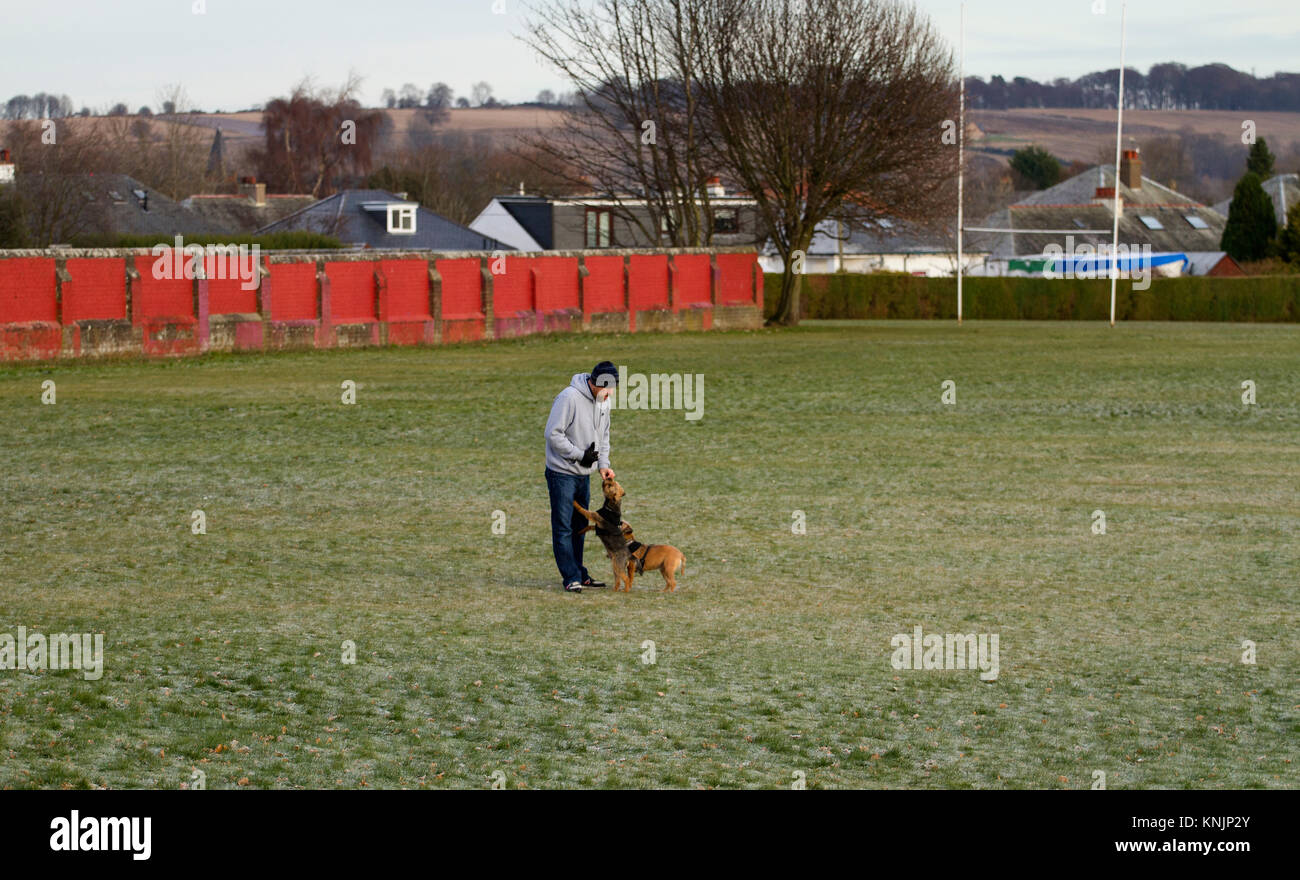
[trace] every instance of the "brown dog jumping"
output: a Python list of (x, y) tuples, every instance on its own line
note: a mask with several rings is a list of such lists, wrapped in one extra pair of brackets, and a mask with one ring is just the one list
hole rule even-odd
[(631, 590), (631, 578), (627, 572), (634, 564), (625, 538), (621, 529), (621, 503), (625, 493), (622, 487), (614, 479), (605, 479), (601, 486), (606, 501), (598, 511), (587, 510), (575, 499), (573, 505), (590, 523), (578, 533), (582, 534), (594, 528), (612, 562), (615, 581), (614, 590), (618, 591), (622, 587), (626, 592)]
[(684, 554), (677, 548), (671, 545), (659, 544), (646, 545), (636, 541), (631, 526), (624, 522), (621, 529), (632, 557), (628, 563), (627, 577), (629, 589), (635, 574), (656, 570), (660, 571), (666, 583), (665, 592), (676, 592), (676, 574), (679, 566), (682, 574), (686, 572)]

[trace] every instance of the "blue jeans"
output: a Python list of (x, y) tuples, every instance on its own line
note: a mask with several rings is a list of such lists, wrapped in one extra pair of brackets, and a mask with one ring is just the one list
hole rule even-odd
[(553, 551), (557, 566), (565, 585), (586, 580), (590, 577), (583, 563), (584, 536), (577, 533), (588, 524), (586, 518), (574, 508), (572, 502), (576, 500), (585, 508), (590, 508), (590, 477), (560, 473), (547, 468), (545, 472), (551, 507), (551, 526)]

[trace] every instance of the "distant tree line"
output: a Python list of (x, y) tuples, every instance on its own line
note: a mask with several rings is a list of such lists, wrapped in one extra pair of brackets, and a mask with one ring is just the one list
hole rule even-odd
[[(1125, 68), (1125, 107), (1131, 109), (1176, 110), (1233, 110), (1300, 111), (1300, 73), (1277, 73), (1267, 78), (1258, 78), (1224, 64), (1209, 64), (1191, 68), (1179, 63), (1167, 62), (1153, 65), (1145, 75), (1134, 68)], [(1008, 80), (997, 74), (987, 81), (980, 77), (966, 77), (967, 99), (971, 108), (997, 110), (1016, 108), (1114, 108), (1118, 87), (1119, 69), (1113, 69), (1085, 74), (1076, 79), (1058, 78), (1046, 84), (1022, 76)]]
[(57, 95), (40, 92), (33, 95), (16, 95), (7, 100), (0, 108), (0, 116), (8, 120), (58, 118), (64, 118), (74, 115), (72, 99), (67, 94)]

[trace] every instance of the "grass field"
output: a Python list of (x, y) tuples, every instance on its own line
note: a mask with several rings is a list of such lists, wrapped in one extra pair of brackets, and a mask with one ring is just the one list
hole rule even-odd
[[(1098, 769), (1112, 788), (1295, 787), (1298, 714), (1297, 580), (1300, 575), (1300, 327), (1275, 325), (823, 322), (788, 331), (667, 336), (555, 337), (437, 349), (383, 349), (0, 367), (0, 632), (105, 633), (104, 677), (0, 669), (0, 787), (185, 787), (201, 769), (208, 787), (488, 787), (496, 770), (507, 787), (789, 787), (800, 772), (810, 787), (1089, 788)], [(704, 419), (688, 422), (680, 410), (613, 412), (613, 461), (638, 538), (681, 546), (688, 563), (677, 594), (665, 595), (657, 572), (626, 593), (563, 594), (551, 554), (541, 435), (552, 398), (571, 377), (606, 357), (634, 371), (705, 374)], [(895, 670), (890, 639), (919, 625), (928, 633), (998, 634), (1001, 674), (990, 683), (971, 670)], [(592, 574), (610, 579), (594, 537), (586, 548)], [(40, 404), (43, 380), (56, 381), (57, 404)], [(357, 382), (357, 404), (340, 403), (342, 381)], [(1257, 405), (1242, 405), (1242, 381), (1257, 382)], [(941, 404), (940, 384), (956, 381), (957, 404)], [(208, 533), (192, 534), (191, 511), (203, 510)], [(1242, 663), (1243, 640), (1257, 644), (1257, 663)], [(1106, 535), (1093, 535), (1093, 510), (1105, 512)], [(505, 535), (492, 534), (493, 510), (505, 512)], [(356, 643), (356, 664), (342, 663), (343, 641)], [(806, 535), (791, 530), (795, 510), (806, 516)]]

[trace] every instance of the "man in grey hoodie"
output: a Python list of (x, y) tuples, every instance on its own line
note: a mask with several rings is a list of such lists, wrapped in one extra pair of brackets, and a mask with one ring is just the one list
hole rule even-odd
[(545, 472), (550, 500), (553, 551), (565, 591), (579, 593), (584, 586), (599, 587), (605, 584), (593, 580), (583, 564), (584, 535), (576, 534), (587, 524), (585, 518), (573, 508), (575, 499), (584, 507), (590, 508), (590, 474), (598, 468), (602, 479), (615, 477), (609, 461), (610, 447), (609, 434), (611, 395), (618, 382), (618, 370), (610, 361), (602, 361), (589, 373), (574, 374), (569, 385), (555, 397), (545, 429)]

